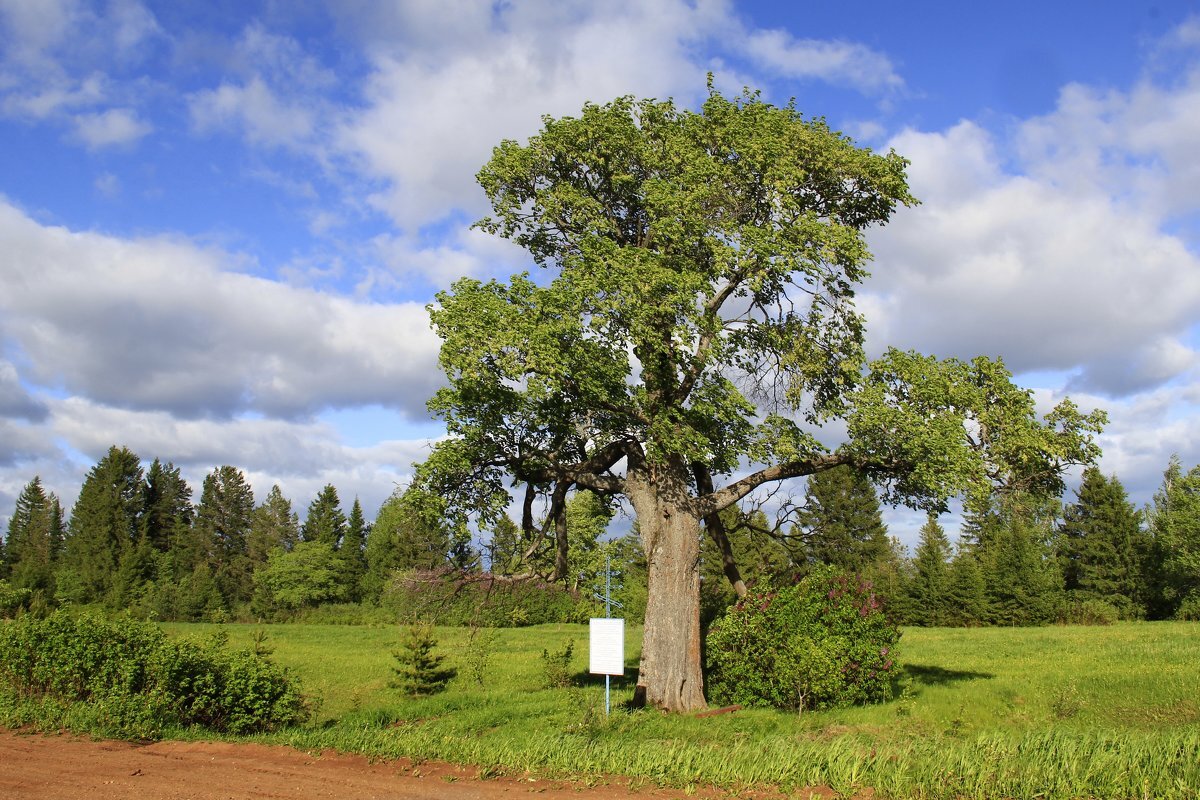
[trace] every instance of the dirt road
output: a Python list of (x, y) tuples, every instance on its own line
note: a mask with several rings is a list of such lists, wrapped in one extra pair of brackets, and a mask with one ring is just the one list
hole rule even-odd
[[(513, 800), (528, 797), (532, 800), (615, 800), (619, 798), (721, 798), (729, 795), (705, 790), (687, 795), (680, 790), (646, 789), (634, 791), (620, 781), (592, 788), (562, 781), (513, 777), (479, 779), (475, 770), (442, 764), (412, 764), (404, 760), (373, 764), (361, 757), (331, 754), (314, 755), (287, 748), (248, 744), (164, 742), (143, 745), (66, 736), (24, 735), (0, 729), (0, 800), (260, 800), (265, 798), (363, 800)], [(779, 797), (778, 793), (742, 793), (738, 797)]]

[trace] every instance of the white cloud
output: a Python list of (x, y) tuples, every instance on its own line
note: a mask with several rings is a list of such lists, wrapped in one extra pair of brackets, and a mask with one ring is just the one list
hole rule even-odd
[(0, 203), (0, 239), (7, 245), (0, 271), (6, 290), (0, 298), (0, 331), (32, 364), (30, 379), (118, 407), (166, 410), (182, 416), (225, 416), (248, 410), (283, 416), (311, 413), (321, 408), (377, 403), (423, 417), (423, 404), (441, 379), (435, 363), (437, 343), (421, 303), (387, 305), (357, 302), (226, 270), (232, 258), (221, 252), (202, 250), (187, 242), (162, 239), (126, 240), (41, 226), (10, 205)]
[(991, 136), (965, 122), (944, 133), (907, 132), (893, 139), (892, 146), (912, 160), (910, 183), (924, 205), (899, 212), (887, 227), (871, 235), (877, 257), (865, 307), (871, 311), (869, 328), (876, 350), (884, 343), (946, 355), (1000, 355), (1016, 371), (1081, 369), (1078, 385), (1117, 394), (1144, 389), (1171, 378), (1193, 364), (1196, 355), (1180, 341), (1200, 312), (1200, 261), (1183, 240), (1164, 232), (1162, 220), (1104, 193), (1082, 191), (1039, 176), (1006, 174)]
[(151, 125), (139, 119), (135, 111), (123, 108), (114, 108), (98, 113), (82, 114), (75, 116), (76, 135), (91, 150), (114, 146), (128, 145), (136, 142), (153, 130)]
[(618, 2), (601, 7), (581, 2), (533, 2), (499, 5), (479, 2), (459, 4), (451, 13), (432, 4), (412, 3), (347, 11), (343, 19), (370, 42), (374, 68), (365, 86), (365, 107), (340, 124), (336, 147), (354, 158), (365, 173), (387, 183), (370, 198), (403, 229), (410, 230), (443, 217), (451, 208), (473, 215), (483, 210), (483, 199), (472, 178), (501, 138), (523, 138), (537, 131), (541, 115), (577, 114), (585, 101), (604, 102), (624, 94), (690, 101), (702, 93), (705, 72), (724, 64), (699, 52), (722, 47), (757, 53), (779, 73), (861, 84), (890, 84), (897, 80), (884, 58), (859, 45), (792, 40), (747, 28), (730, 4), (722, 2)]
[(312, 135), (314, 127), (313, 114), (307, 109), (286, 103), (275, 95), (262, 79), (256, 77), (244, 85), (224, 84), (216, 89), (199, 92), (188, 99), (193, 123), (202, 132), (218, 129), (242, 129), (249, 141), (256, 144), (298, 146)]
[(792, 79), (817, 79), (832, 83), (849, 85), (865, 92), (877, 92), (901, 89), (905, 83), (886, 56), (862, 44), (853, 42), (797, 39), (784, 30), (757, 30), (743, 34), (739, 47), (752, 62), (772, 73)]

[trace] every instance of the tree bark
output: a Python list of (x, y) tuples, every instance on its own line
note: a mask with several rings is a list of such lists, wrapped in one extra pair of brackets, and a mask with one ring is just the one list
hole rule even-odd
[(648, 565), (648, 593), (642, 653), (636, 700), (672, 712), (687, 712), (705, 708), (701, 658), (699, 584), (700, 519), (692, 510), (686, 468), (682, 463), (668, 463), (649, 470), (642, 464), (631, 464), (627, 484), (630, 499), (636, 513)]

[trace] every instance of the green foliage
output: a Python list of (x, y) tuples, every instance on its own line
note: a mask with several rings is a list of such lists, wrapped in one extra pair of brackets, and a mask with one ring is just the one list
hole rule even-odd
[(187, 639), (169, 640), (157, 626), (128, 619), (112, 623), (92, 615), (72, 615), (61, 610), (42, 620), (28, 616), (0, 628), (0, 692), (29, 701), (60, 702), (85, 706), (98, 733), (135, 737), (158, 736), (167, 726), (199, 724), (214, 730), (236, 733), (268, 730), (304, 721), (308, 712), (302, 697), (288, 673), (250, 650), (230, 650), (222, 636), (203, 641)]
[(365, 547), (366, 571), (362, 580), (362, 596), (370, 602), (378, 603), (391, 574), (396, 571), (423, 570), (435, 570), (446, 566), (451, 545), (451, 533), (425, 508), (426, 498), (414, 490), (396, 491), (383, 503), (367, 536)]
[(547, 688), (566, 688), (573, 684), (573, 674), (571, 668), (574, 652), (574, 641), (570, 640), (561, 650), (550, 651), (544, 648), (541, 655), (542, 672)]
[(799, 518), (799, 531), (793, 534), (802, 539), (804, 557), (810, 563), (831, 565), (848, 572), (860, 572), (883, 557), (888, 547), (887, 530), (883, 523), (878, 497), (869, 480), (860, 471), (844, 466), (811, 475), (807, 481), (804, 506)]
[(18, 615), (18, 613), (28, 608), (32, 598), (33, 592), (29, 589), (15, 587), (7, 581), (0, 579), (0, 619), (10, 619)]
[(1194, 467), (1185, 473), (1177, 457), (1173, 457), (1148, 513), (1149, 530), (1152, 538), (1149, 571), (1153, 585), (1151, 589), (1151, 611), (1154, 618), (1176, 617), (1189, 595), (1200, 595), (1200, 466)]
[(1067, 624), (1084, 625), (1110, 625), (1116, 622), (1120, 617), (1120, 613), (1116, 607), (1110, 603), (1085, 596), (1068, 594), (1068, 600), (1064, 610), (1062, 621)]
[(916, 624), (935, 626), (950, 624), (954, 612), (951, 600), (951, 576), (948, 563), (951, 551), (945, 532), (937, 522), (936, 515), (931, 513), (920, 531), (920, 539), (913, 562), (913, 576), (910, 588), (914, 601), (913, 605), (912, 622)]
[(709, 670), (708, 687), (712, 702), (797, 710), (822, 709), (889, 699), (890, 681), (895, 671), (895, 646), (901, 634), (886, 618), (869, 584), (856, 577), (828, 568), (819, 569), (792, 586), (774, 591), (753, 591), (712, 627), (707, 640)]
[(127, 449), (113, 446), (87, 475), (71, 513), (60, 572), (67, 571), (66, 580), (59, 579), (57, 592), (63, 599), (82, 604), (100, 602), (108, 593), (122, 556), (139, 538), (144, 507), (144, 487), (143, 474), (138, 457)]
[(415, 623), (405, 627), (400, 649), (392, 652), (396, 664), (391, 668), (395, 676), (388, 684), (409, 696), (423, 696), (435, 694), (444, 690), (457, 673), (457, 669), (443, 665), (444, 656), (433, 652), (437, 645), (433, 626), (421, 623)]
[(445, 569), (434, 571), (394, 572), (381, 596), (381, 606), (401, 616), (434, 620), (437, 624), (454, 626), (515, 627), (553, 622), (579, 621), (581, 613), (586, 615), (586, 609), (580, 609), (578, 595), (562, 587), (536, 578), (522, 579), (505, 579), (490, 574)]
[(301, 529), (301, 540), (305, 542), (320, 542), (335, 550), (339, 548), (346, 529), (347, 520), (340, 507), (340, 501), (335, 486), (327, 484), (309, 505), (304, 523)]
[(347, 599), (347, 586), (343, 581), (343, 564), (329, 543), (318, 541), (305, 541), (296, 544), (291, 551), (273, 550), (269, 555), (266, 565), (254, 573), (255, 592), (254, 607), (257, 612), (267, 614), (287, 613), (299, 609)]
[(1077, 598), (1091, 598), (1111, 606), (1124, 618), (1137, 618), (1144, 615), (1148, 592), (1144, 579), (1144, 560), (1150, 545), (1141, 528), (1141, 516), (1128, 500), (1124, 488), (1115, 475), (1108, 479), (1094, 466), (1084, 470), (1076, 501), (1065, 509), (1057, 541), (1058, 557), (1066, 591)]

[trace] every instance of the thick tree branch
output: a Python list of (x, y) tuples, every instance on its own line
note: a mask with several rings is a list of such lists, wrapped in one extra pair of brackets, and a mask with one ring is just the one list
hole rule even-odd
[[(723, 571), (739, 598), (746, 597), (747, 587), (740, 574), (724, 524), (718, 511), (703, 517), (706, 529), (721, 553)], [(692, 466), (700, 497), (713, 494), (714, 488), (711, 473), (705, 465), (697, 463)]]
[(762, 484), (797, 477), (805, 476), (847, 464), (856, 464), (855, 460), (847, 454), (833, 453), (771, 466), (740, 479), (713, 493), (699, 497), (693, 502), (693, 512), (702, 518), (716, 513), (742, 498)]

